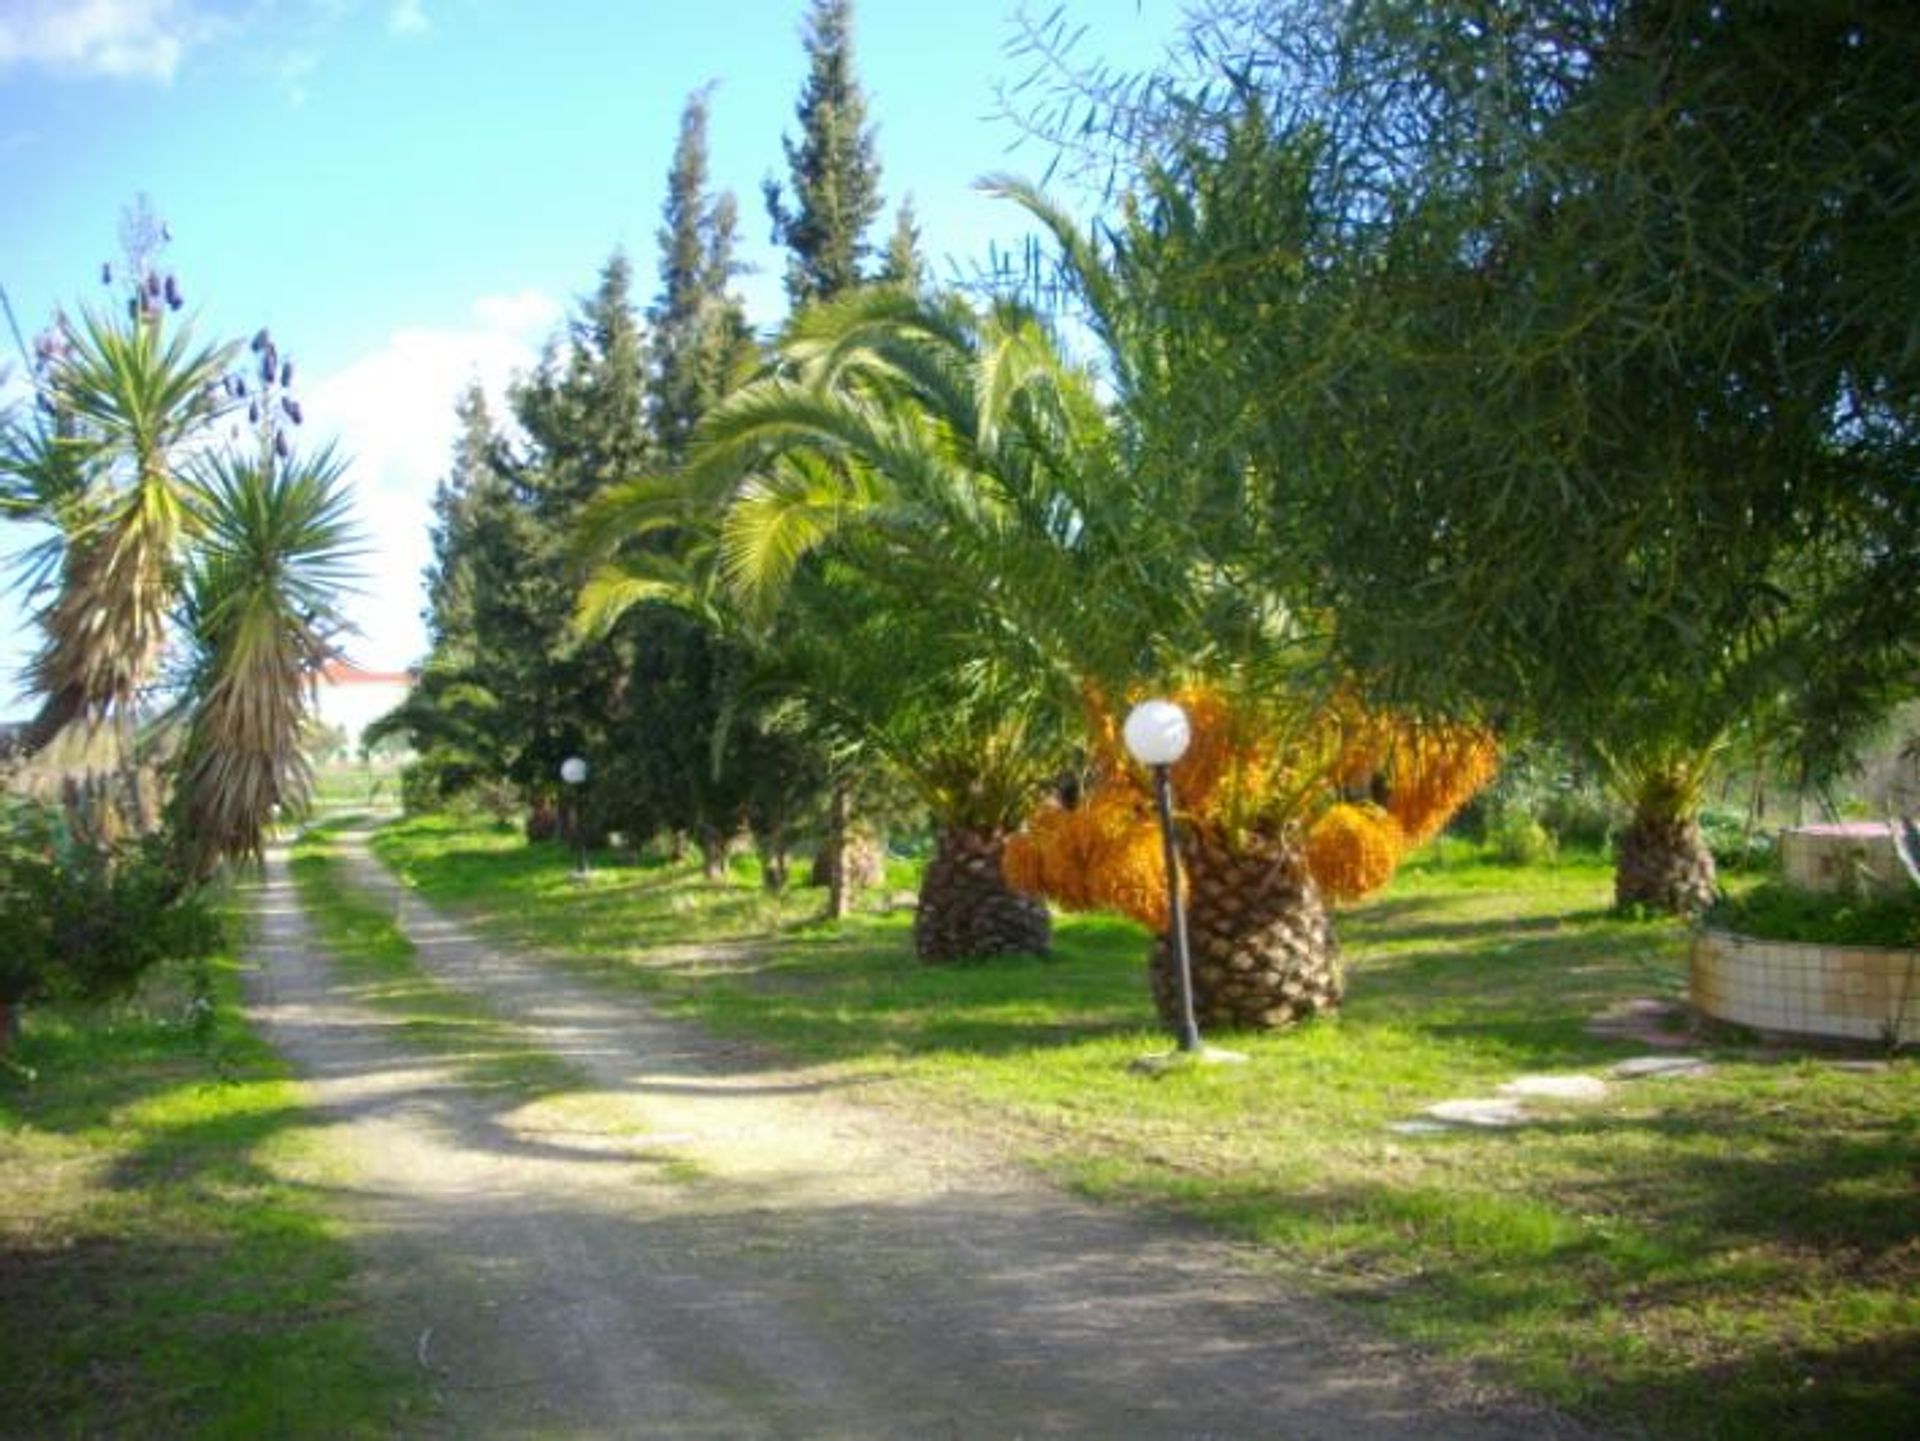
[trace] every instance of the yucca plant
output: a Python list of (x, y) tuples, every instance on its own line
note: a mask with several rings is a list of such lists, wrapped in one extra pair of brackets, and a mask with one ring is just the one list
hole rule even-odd
[(38, 434), (19, 440), (9, 466), (19, 485), (33, 486), (43, 503), (39, 514), (56, 524), (60, 550), (54, 594), (37, 617), (45, 638), (29, 672), (42, 706), (30, 729), (30, 745), (44, 742), (73, 722), (96, 723), (113, 711), (129, 709), (156, 673), (166, 641), (168, 615), (176, 597), (181, 550), (194, 524), (186, 503), (186, 467), (207, 441), (234, 346), (195, 346), (186, 327), (169, 328), (160, 312), (135, 307), (124, 319), (86, 311), (78, 324), (60, 323), (60, 352), (46, 371), (42, 393), (53, 418)]
[(342, 462), (330, 448), (310, 457), (280, 458), (268, 447), (257, 458), (209, 457), (186, 498), (198, 539), (186, 565), (183, 616), (190, 649), (181, 710), (184, 732), (173, 797), (176, 839), (190, 874), (203, 878), (224, 858), (258, 859), (275, 811), (300, 812), (307, 806), (311, 778), (301, 738), (312, 710), (311, 687), (339, 628), (334, 599), (351, 580), (356, 544)]

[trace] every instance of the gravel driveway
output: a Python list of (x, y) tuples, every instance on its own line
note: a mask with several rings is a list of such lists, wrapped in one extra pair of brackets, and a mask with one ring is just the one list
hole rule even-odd
[(769, 1063), (539, 962), (481, 943), (406, 892), (350, 837), (346, 875), (394, 909), (429, 972), (483, 1001), (582, 1077), (580, 1089), (529, 1099), (526, 1089), (491, 1083), (457, 1058), (412, 1047), (392, 1015), (333, 972), (301, 917), (282, 854), (269, 857), (249, 999), (255, 1022), (298, 1069), (322, 1118), (342, 1215), (362, 1248), (372, 1318), (391, 1345), (429, 1373), (438, 1405), (424, 1431), (447, 1436), (717, 1438), (1532, 1438), (1581, 1434), (1554, 1415), (1485, 1405), (1403, 1352), (1359, 1334), (1224, 1243), (1162, 1222), (1089, 1206), (1035, 1181), (976, 1144), (858, 1100), (820, 1073)]

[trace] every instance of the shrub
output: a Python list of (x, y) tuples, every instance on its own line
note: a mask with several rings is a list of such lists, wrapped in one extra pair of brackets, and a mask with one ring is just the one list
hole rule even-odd
[(1609, 845), (1615, 829), (1615, 809), (1597, 784), (1568, 775), (1543, 799), (1537, 816), (1559, 845), (1603, 852)]
[[(1518, 848), (1517, 863), (1525, 863), (1529, 850), (1533, 859), (1544, 859), (1563, 846), (1599, 851), (1607, 846), (1614, 829), (1614, 809), (1602, 788), (1560, 747), (1534, 741), (1509, 753), (1494, 784), (1463, 808), (1453, 831), (1463, 838), (1487, 843), (1503, 856), (1508, 848)], [(1539, 853), (1540, 839), (1519, 820), (1530, 820), (1545, 830), (1546, 853)], [(1504, 826), (1505, 837), (1495, 835)]]
[(160, 836), (98, 849), (79, 843), (70, 833), (60, 813), (36, 802), (0, 800), (0, 1001), (10, 1006), (51, 996), (98, 1002), (130, 991), (148, 969), (162, 961), (210, 955), (224, 944), (223, 925), (205, 895), (188, 886)]
[(400, 796), (403, 812), (410, 817), (444, 812), (488, 817), (498, 821), (516, 817), (524, 806), (518, 790), (507, 782), (492, 777), (473, 760), (457, 753), (442, 753), (422, 757), (403, 767), (400, 774)]
[(1806, 892), (1772, 880), (1761, 884), (1737, 898), (1724, 898), (1706, 913), (1702, 922), (1709, 927), (1762, 938), (1819, 944), (1900, 947), (1920, 945), (1920, 893), (1892, 898)]
[(1722, 871), (1761, 870), (1773, 864), (1774, 835), (1771, 830), (1753, 824), (1747, 811), (1741, 808), (1705, 807), (1700, 813), (1699, 822), (1703, 838), (1714, 856), (1716, 867)]
[(1504, 807), (1494, 812), (1486, 827), (1486, 842), (1498, 860), (1509, 865), (1527, 866), (1549, 862), (1556, 856), (1558, 847), (1554, 834), (1538, 819), (1517, 807)]

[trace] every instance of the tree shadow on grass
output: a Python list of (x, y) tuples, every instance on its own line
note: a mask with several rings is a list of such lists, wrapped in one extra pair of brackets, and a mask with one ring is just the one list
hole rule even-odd
[(311, 1114), (262, 1093), (257, 1108), (245, 1104), (257, 1086), (279, 1087), (279, 1072), (243, 1042), (202, 1053), (183, 1027), (124, 1013), (28, 1032), (20, 1053), (36, 1078), (8, 1085), (0, 1103), (24, 1128), (8, 1180), (19, 1189), (0, 1253), (0, 1370), (5, 1379), (0, 1435), (323, 1435), (392, 1424), (411, 1404), (397, 1372), (362, 1331), (343, 1289), (353, 1263), (345, 1245), (307, 1199), (308, 1187), (287, 1181), (260, 1162), (261, 1149), (314, 1122)]
[(1361, 942), (1389, 936), (1396, 942), (1466, 942), (1497, 939), (1502, 936), (1553, 933), (1615, 919), (1611, 911), (1599, 905), (1544, 914), (1509, 914), (1450, 920), (1447, 915), (1462, 903), (1451, 897), (1415, 896), (1369, 902), (1365, 907), (1338, 915), (1337, 928)]
[(0, 1246), (0, 1312), (30, 1336), (31, 1355), (12, 1354), (12, 1344), (0, 1345), (8, 1364), (0, 1433), (9, 1436), (326, 1435), (342, 1420), (337, 1408), (312, 1416), (313, 1387), (346, 1388), (361, 1396), (392, 1382), (336, 1306), (313, 1302), (320, 1283), (346, 1265), (342, 1243), (316, 1231), (279, 1239), (268, 1255), (258, 1238), (244, 1234), (190, 1239), (138, 1229), (130, 1233), (81, 1235), (52, 1250), (23, 1245)]
[(1515, 922), (1488, 922), (1476, 944), (1455, 949), (1411, 949), (1373, 956), (1359, 948), (1350, 972), (1349, 1010), (1358, 1016), (1402, 1019), (1432, 1028), (1484, 1025), (1556, 1026), (1570, 1034), (1599, 1010), (1630, 994), (1678, 995), (1686, 972), (1684, 934), (1633, 935), (1608, 925), (1577, 928), (1531, 927)]
[[(1350, 1179), (1310, 1189), (1261, 1178), (1191, 1180), (1146, 1172), (1119, 1189), (1314, 1260), (1314, 1272), (1335, 1296), (1394, 1328), (1527, 1379), (1602, 1421), (1645, 1426), (1653, 1435), (1746, 1437), (1909, 1437), (1920, 1408), (1920, 1330), (1893, 1300), (1920, 1285), (1920, 1262), (1906, 1181), (1919, 1158), (1910, 1139), (1805, 1136), (1794, 1149), (1705, 1154), (1674, 1146), (1592, 1171), (1589, 1183), (1505, 1188), (1467, 1183)], [(1499, 1176), (1500, 1153), (1541, 1143), (1540, 1127), (1523, 1131), (1436, 1137), (1423, 1146), (1472, 1148), (1476, 1173)], [(1725, 1125), (1704, 1117), (1676, 1129), (1724, 1139)], [(1612, 1122), (1581, 1123), (1601, 1135)]]
[(1546, 1123), (1562, 1143), (1587, 1141), (1596, 1152), (1634, 1142), (1635, 1165), (1586, 1167), (1586, 1180), (1563, 1187), (1570, 1204), (1585, 1214), (1651, 1216), (1665, 1229), (1697, 1235), (1700, 1244), (1735, 1254), (1748, 1247), (1775, 1247), (1859, 1278), (1905, 1274), (1907, 1285), (1920, 1287), (1920, 1217), (1914, 1209), (1913, 1178), (1920, 1173), (1920, 1142), (1896, 1095), (1857, 1093), (1858, 1113), (1850, 1119), (1830, 1109), (1819, 1116), (1737, 1101), (1673, 1096), (1668, 1108), (1637, 1116), (1603, 1116)]

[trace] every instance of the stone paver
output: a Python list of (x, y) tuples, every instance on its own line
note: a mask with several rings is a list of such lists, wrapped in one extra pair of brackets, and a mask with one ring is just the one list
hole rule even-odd
[(1641, 1079), (1705, 1074), (1712, 1069), (1711, 1063), (1696, 1055), (1649, 1055), (1622, 1060), (1610, 1068), (1612, 1074), (1623, 1079)]
[(1599, 1077), (1582, 1074), (1564, 1075), (1524, 1075), (1502, 1084), (1498, 1089), (1501, 1096), (1517, 1099), (1539, 1099), (1569, 1101), (1596, 1101), (1605, 1098), (1609, 1092), (1606, 1082)]
[(1452, 1124), (1488, 1128), (1505, 1128), (1524, 1124), (1530, 1118), (1520, 1102), (1510, 1098), (1469, 1098), (1444, 1101), (1426, 1107), (1422, 1114), (1435, 1120)]

